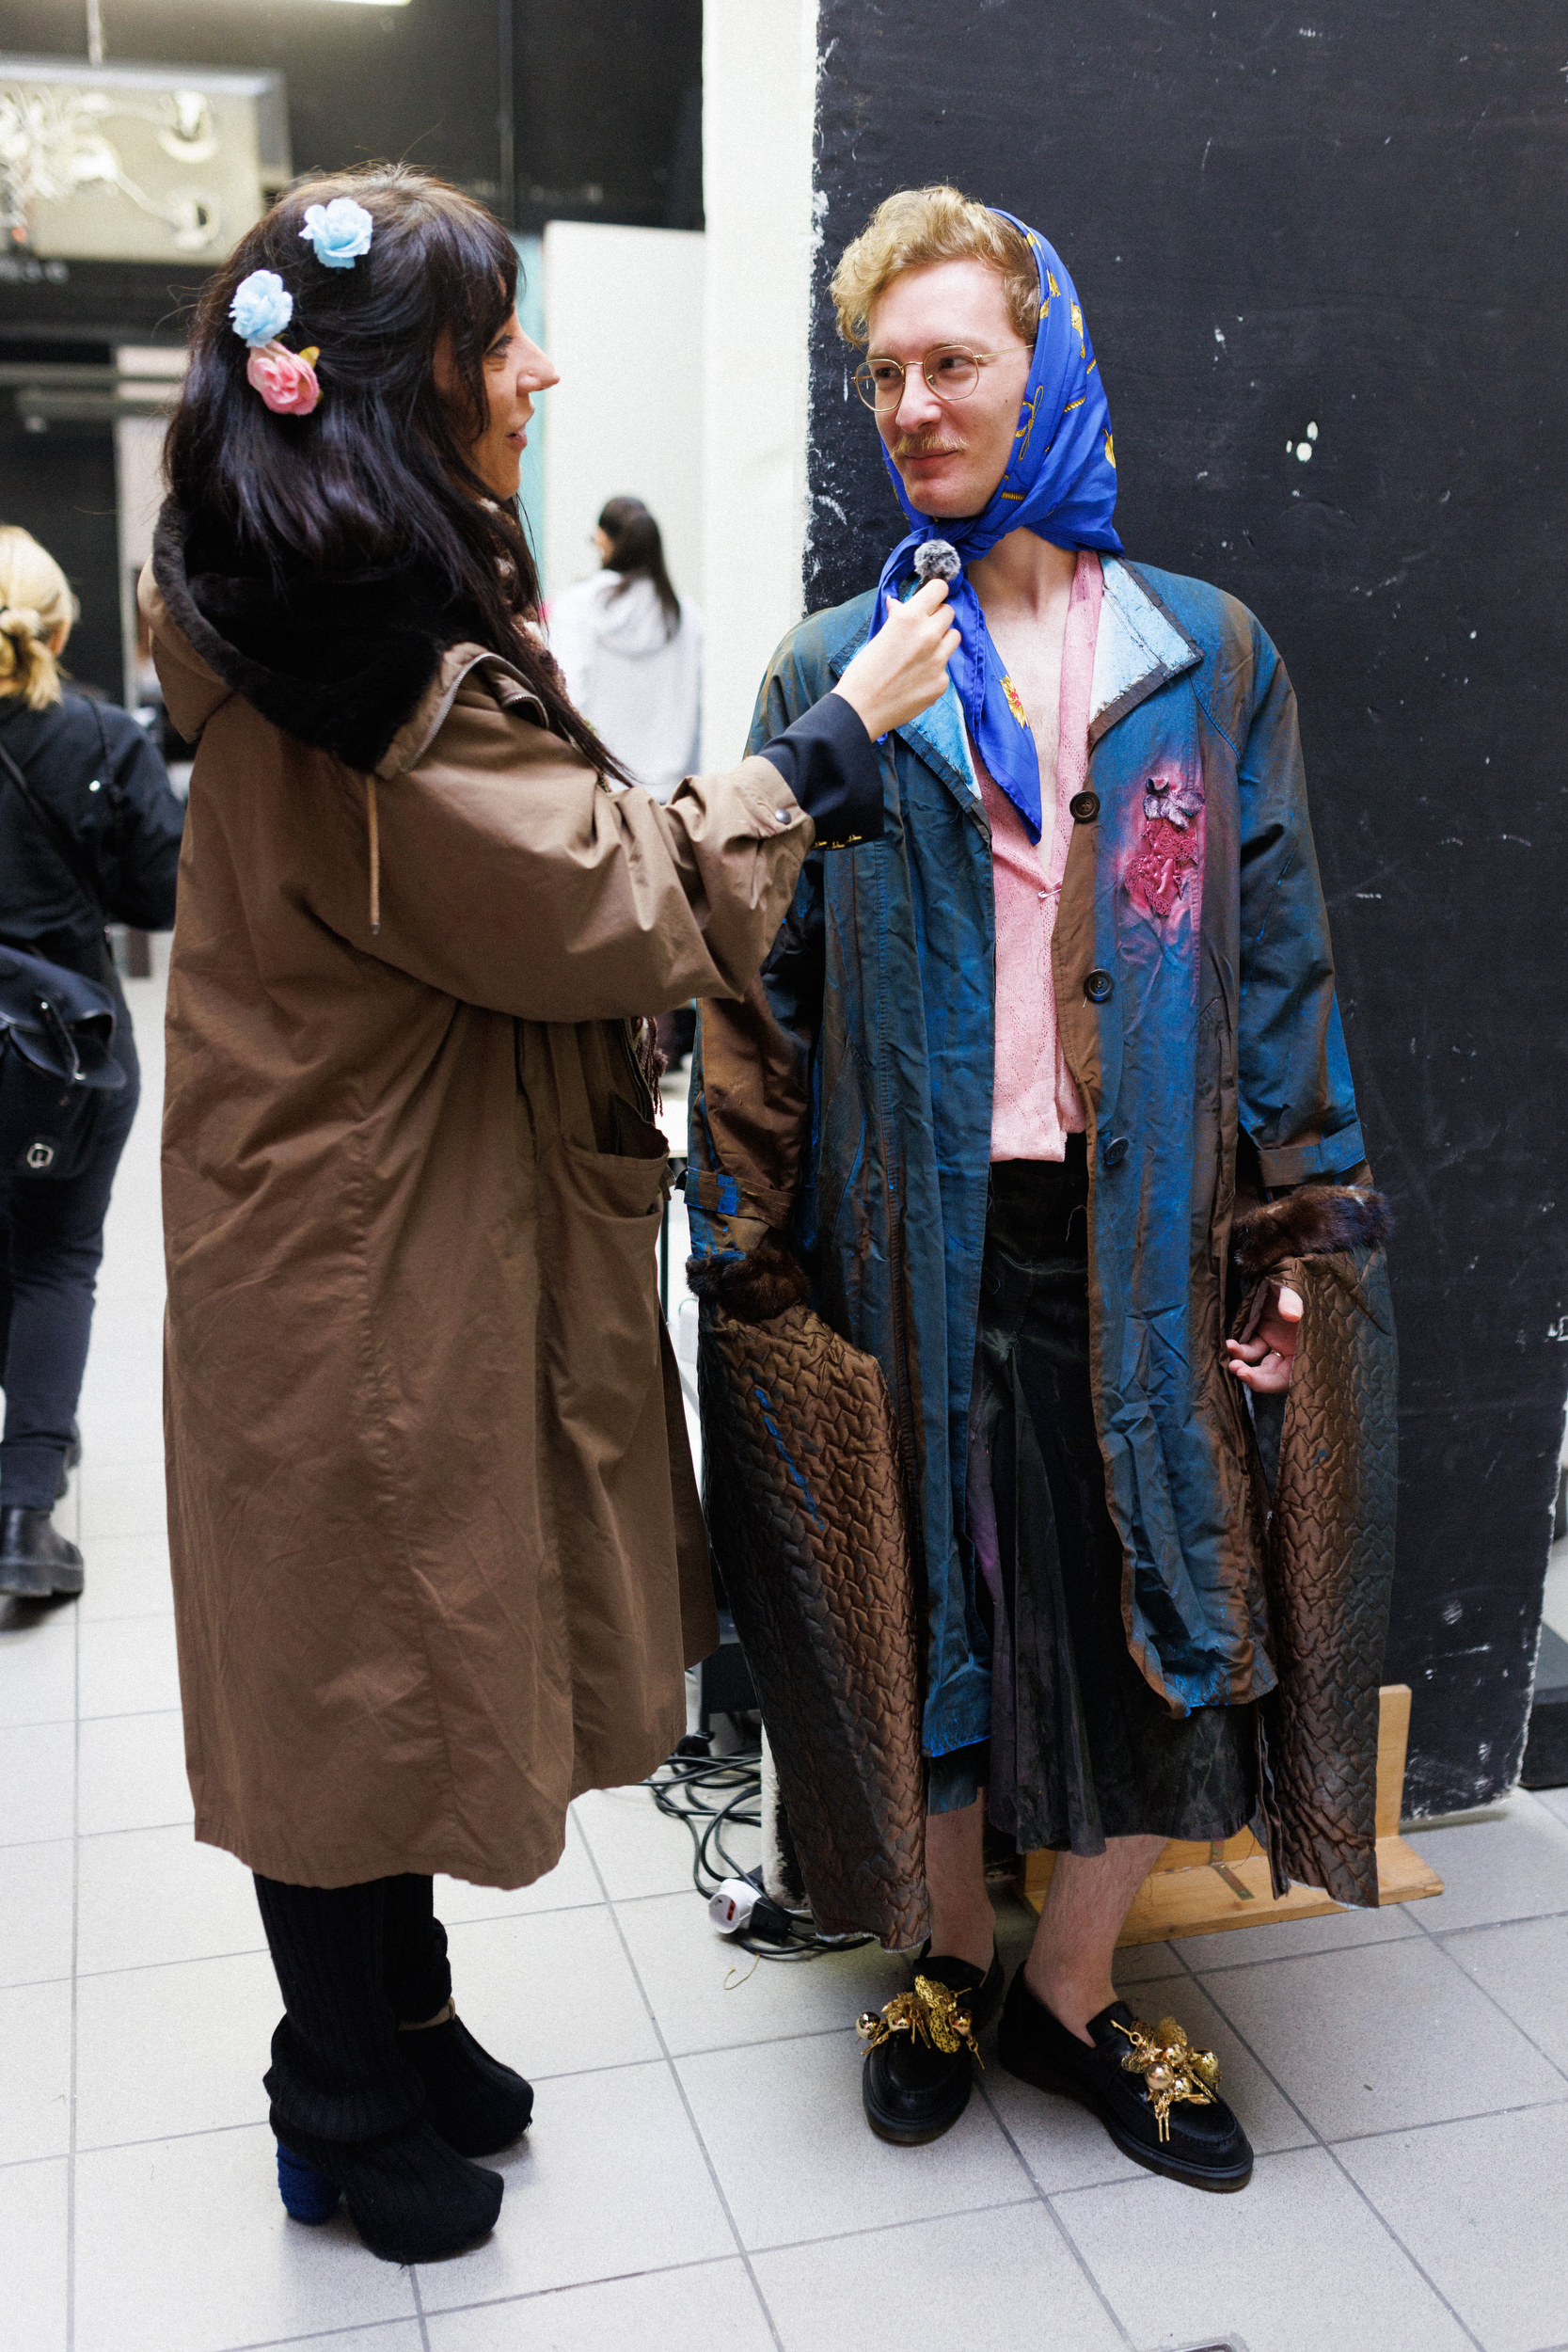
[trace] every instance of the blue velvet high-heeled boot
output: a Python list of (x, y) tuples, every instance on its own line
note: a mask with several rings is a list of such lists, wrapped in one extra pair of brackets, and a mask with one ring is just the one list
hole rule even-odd
[(257, 1878), (258, 1899), (287, 2010), (273, 2038), (273, 2064), (267, 2074), (280, 2194), (291, 2216), (314, 2225), (329, 2218), (340, 2195), (367, 2248), (400, 2265), (444, 2259), (487, 2235), (499, 2215), (504, 2185), (499, 2176), (465, 2160), (436, 2131), (422, 2074), (404, 2054), (397, 2015), (387, 1987), (387, 1880), (324, 1891)]

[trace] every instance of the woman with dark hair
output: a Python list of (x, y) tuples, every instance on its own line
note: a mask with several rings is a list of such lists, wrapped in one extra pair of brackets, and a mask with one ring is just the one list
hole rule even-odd
[(366, 2243), (389, 2260), (433, 2260), (475, 2241), (497, 2218), (502, 2181), (468, 2159), (503, 2146), (530, 2122), (531, 2090), (457, 2021), (431, 1874), (515, 1888), (553, 1867), (575, 1794), (645, 1775), (684, 1728), (682, 1665), (715, 1643), (706, 1552), (654, 1272), (666, 1153), (652, 1120), (643, 1016), (691, 995), (739, 995), (759, 970), (809, 844), (879, 834), (883, 793), (872, 739), (936, 699), (955, 641), (932, 593), (914, 596), (768, 757), (684, 784), (666, 808), (632, 785), (572, 705), (535, 634), (536, 577), (514, 502), (533, 396), (557, 376), (515, 321), (515, 249), (494, 220), (449, 186), (397, 167), (302, 184), (249, 232), (203, 296), (167, 457), (170, 490), (142, 591), (170, 717), (196, 751), (170, 981), (165, 1156), (169, 1531), (196, 1832), (250, 1867), (285, 2004), (267, 2076), (285, 2204), (319, 2219), (342, 2197)]
[(551, 598), (547, 615), (550, 644), (577, 707), (589, 719), (610, 752), (659, 799), (667, 801), (682, 779), (699, 767), (703, 621), (696, 604), (676, 595), (666, 569), (659, 525), (641, 500), (620, 496), (605, 504), (594, 536), (604, 566), (597, 575), (569, 586)]

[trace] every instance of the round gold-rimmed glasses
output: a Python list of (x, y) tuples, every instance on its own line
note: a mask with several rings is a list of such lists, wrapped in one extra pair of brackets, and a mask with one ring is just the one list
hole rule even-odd
[[(918, 364), (921, 374), (933, 395), (946, 403), (971, 396), (978, 384), (981, 368), (995, 358), (1024, 347), (1017, 345), (986, 352), (975, 352), (960, 346), (944, 346), (929, 351)], [(906, 366), (886, 358), (863, 362), (854, 372), (853, 382), (862, 403), (877, 413), (895, 409), (902, 402), (907, 372)]]

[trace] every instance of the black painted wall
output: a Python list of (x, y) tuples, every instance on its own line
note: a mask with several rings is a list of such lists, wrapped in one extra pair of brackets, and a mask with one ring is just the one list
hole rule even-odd
[[(0, 391), (0, 521), (28, 529), (59, 563), (78, 596), (82, 607), (65, 660), (68, 673), (119, 701), (123, 688), (119, 596), (116, 460), (112, 432), (103, 425), (58, 426), (42, 436), (25, 433), (8, 394)], [(53, 350), (41, 345), (37, 356), (109, 365), (110, 350), (71, 344)]]
[(1334, 0), (1288, 14), (1235, 0), (821, 0), (818, 183), (827, 209), (815, 323), (808, 604), (823, 606), (867, 586), (902, 525), (832, 330), (825, 279), (841, 247), (891, 188), (943, 177), (1033, 221), (1058, 246), (1075, 277), (1111, 402), (1121, 485), (1117, 524), (1132, 555), (1218, 582), (1253, 607), (1282, 650), (1296, 684), (1347, 1035), (1375, 1173), (1400, 1217), (1393, 1257), (1402, 1359), (1401, 1540), (1387, 1675), (1415, 1686), (1407, 1810), (1429, 1814), (1485, 1802), (1514, 1780), (1524, 1734), (1568, 1370), (1568, 559), (1564, 525), (1566, 47), (1556, 1)]

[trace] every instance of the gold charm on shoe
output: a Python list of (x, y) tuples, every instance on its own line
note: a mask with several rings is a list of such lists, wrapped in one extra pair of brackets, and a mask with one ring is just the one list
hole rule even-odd
[(917, 1974), (912, 1990), (901, 1994), (885, 2006), (880, 2015), (867, 2010), (858, 2019), (857, 2031), (866, 2044), (866, 2055), (896, 2034), (907, 2033), (947, 2057), (966, 2047), (983, 2067), (972, 2030), (972, 2014), (962, 1996), (942, 1984)]
[(1162, 2142), (1169, 2140), (1168, 2112), (1173, 2103), (1216, 2104), (1214, 2094), (1219, 2079), (1219, 2063), (1213, 2052), (1190, 2045), (1183, 2027), (1173, 2018), (1166, 2017), (1153, 2033), (1136, 2019), (1131, 2028), (1112, 2020), (1132, 2045), (1121, 2060), (1123, 2070), (1143, 2074)]

